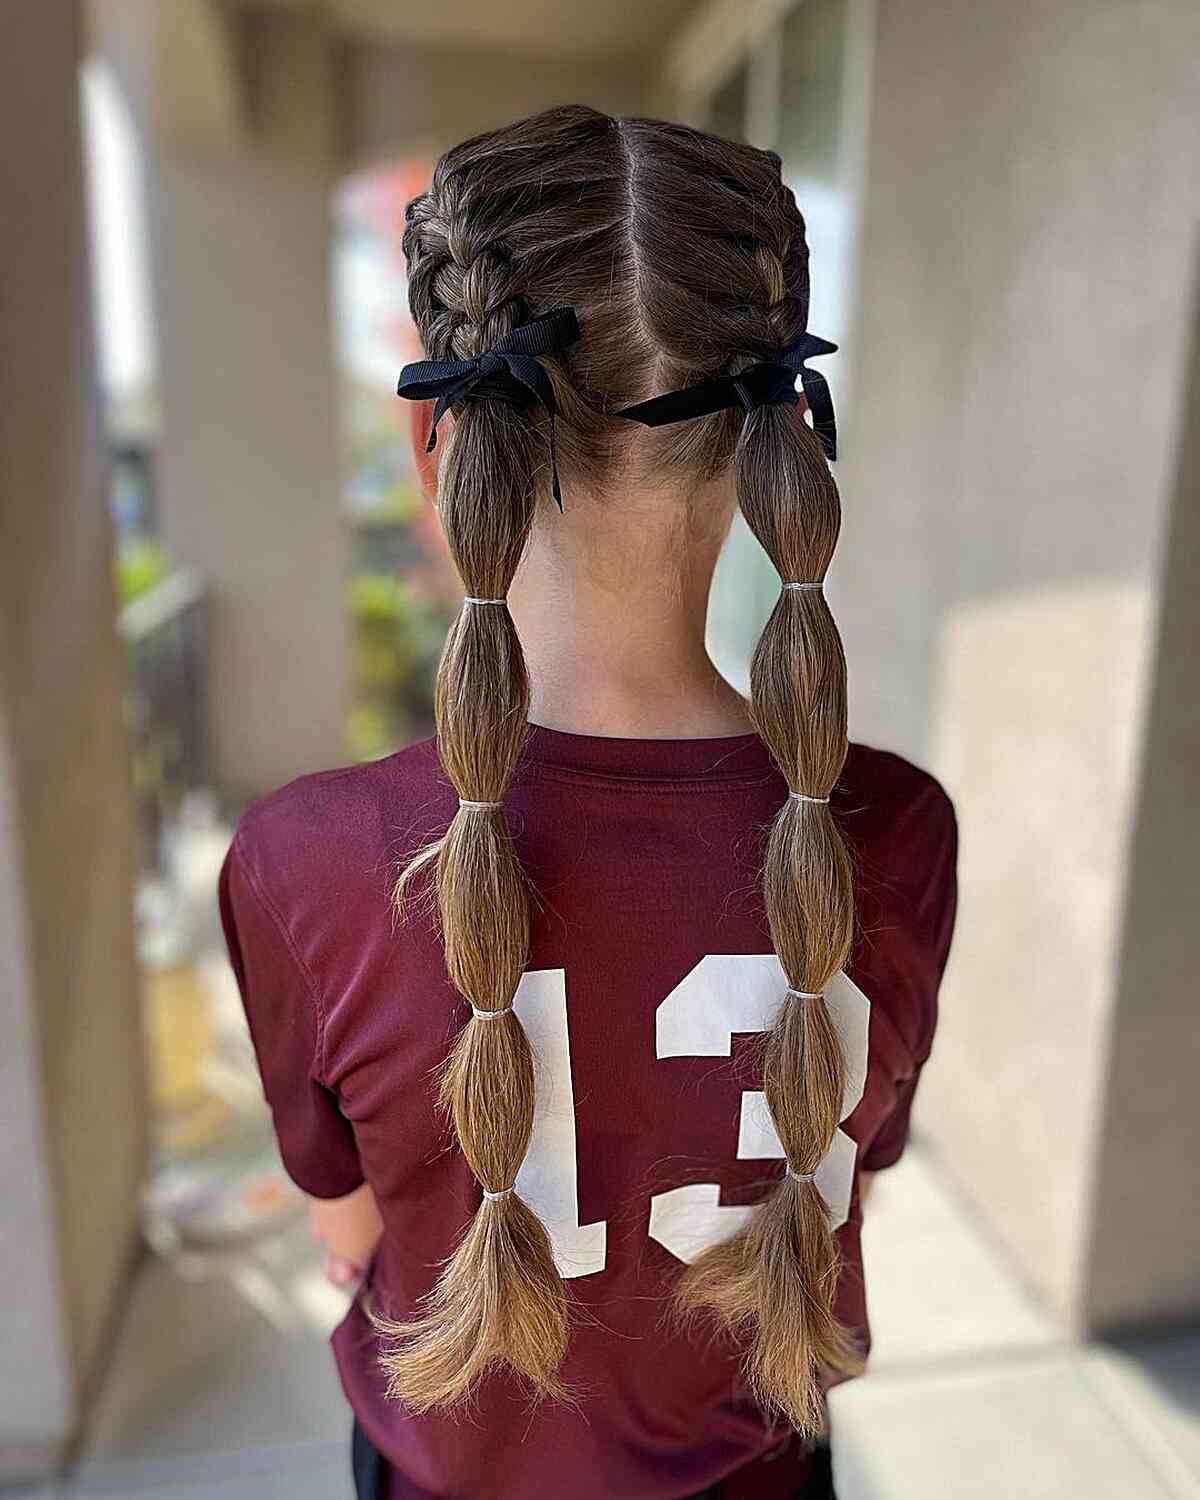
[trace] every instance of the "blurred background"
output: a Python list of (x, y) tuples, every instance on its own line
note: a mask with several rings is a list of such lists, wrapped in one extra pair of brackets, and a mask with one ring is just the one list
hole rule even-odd
[[(430, 730), (431, 672), (459, 594), (412, 472), (394, 376), (417, 349), (405, 309), (402, 209), (449, 143), (553, 102), (679, 117), (777, 149), (810, 226), (814, 328), (843, 346), (829, 368), (843, 430), (844, 531), (829, 591), (850, 655), (853, 736), (907, 754), (945, 781), (962, 822), (961, 916), (912, 1151), (877, 1184), (865, 1231), (876, 1352), (870, 1375), (834, 1394), (833, 1423), (842, 1500), (1076, 1496), (1169, 1500), (1200, 1495), (1200, 880), (1200, 303), (1200, 8), (1191, 0), (1015, 0), (1001, 7), (914, 0), (514, 0), (426, 6), (396, 0), (4, 0), (0, 104), (0, 1481), (49, 1494), (348, 1497), (347, 1414), (324, 1342), (342, 1301), (322, 1279), (276, 1157), (216, 920), (214, 879), (239, 807), (297, 774), (381, 755)], [(713, 652), (740, 679), (778, 580), (740, 528), (722, 562), (711, 622)]]

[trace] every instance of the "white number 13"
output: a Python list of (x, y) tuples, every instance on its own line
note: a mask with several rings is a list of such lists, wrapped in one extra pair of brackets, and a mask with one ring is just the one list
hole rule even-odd
[[(529, 1037), (538, 1065), (534, 1126), (529, 1149), (516, 1181), (520, 1194), (540, 1216), (551, 1237), (558, 1267), (565, 1279), (601, 1272), (606, 1264), (606, 1221), (579, 1224), (574, 1091), (570, 1070), (565, 970), (526, 971), (515, 994), (514, 1007)], [(775, 953), (756, 955), (708, 955), (701, 960), (659, 1005), (656, 1015), (656, 1056), (730, 1056), (732, 1034), (762, 1032), (770, 1027), (788, 983)], [(651, 1196), (649, 1234), (678, 1259), (689, 1262), (708, 1246), (734, 1234), (754, 1210), (747, 1206), (720, 1206), (718, 1183), (691, 1183)], [(847, 1082), (840, 1119), (846, 1119), (861, 1098), (865, 1086), (870, 1005), (865, 995), (842, 973), (827, 986), (826, 999), (847, 1059)], [(845, 1222), (849, 1211), (856, 1146), (840, 1129), (817, 1171), (817, 1183), (829, 1207), (834, 1228)], [(783, 1158), (784, 1153), (761, 1091), (742, 1093), (737, 1157), (741, 1159)]]

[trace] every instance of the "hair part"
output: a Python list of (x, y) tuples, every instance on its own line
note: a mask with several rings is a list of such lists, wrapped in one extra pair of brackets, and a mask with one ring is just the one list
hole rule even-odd
[[(566, 356), (545, 361), (557, 396), (559, 469), (570, 481), (599, 484), (631, 460), (635, 439), (613, 412), (640, 399), (768, 359), (806, 329), (809, 281), (803, 221), (781, 177), (779, 156), (671, 124), (567, 106), (456, 146), (437, 163), (430, 190), (410, 203), (405, 238), (411, 308), (429, 358), (471, 358), (516, 326), (562, 302), (575, 306), (584, 335)], [(532, 1134), (534, 1100), (533, 1055), (512, 1002), (528, 952), (530, 900), (503, 809), (459, 810), (446, 833), (414, 858), (396, 884), (397, 907), (422, 873), (432, 874), (451, 982), (474, 1008), (506, 1015), (467, 1023), (441, 1072), (440, 1093), (469, 1166), (487, 1193), (419, 1313), (403, 1323), (376, 1316), (390, 1393), (414, 1410), (456, 1406), (495, 1367), (515, 1372), (536, 1396), (564, 1397), (560, 1368), (568, 1343), (567, 1299), (545, 1228), (512, 1188)], [(809, 1433), (821, 1427), (825, 1374), (859, 1368), (851, 1339), (834, 1318), (838, 1252), (820, 1189), (788, 1174), (734, 1238), (706, 1251), (680, 1275), (674, 1305), (683, 1317), (712, 1316), (744, 1347), (747, 1381), (759, 1399)], [(784, 580), (821, 580), (838, 539), (839, 499), (818, 441), (790, 407), (768, 407), (745, 415), (727, 411), (636, 436), (639, 462), (701, 481), (735, 469), (739, 507)], [(549, 489), (546, 422), (542, 411), (491, 400), (459, 403), (438, 483), (442, 523), (467, 595), (505, 596)], [(791, 789), (823, 797), (836, 782), (846, 754), (845, 662), (835, 624), (819, 592), (783, 591), (753, 656), (752, 718)], [(507, 606), (466, 607), (451, 629), (438, 673), (436, 711), (441, 761), (461, 800), (502, 803), (526, 736), (529, 694), (523, 655)], [(763, 896), (772, 939), (790, 986), (819, 994), (846, 960), (853, 932), (852, 878), (847, 852), (829, 807), (788, 799), (775, 818), (764, 855)], [(763, 1046), (763, 1090), (792, 1172), (811, 1173), (828, 1150), (840, 1119), (846, 1067), (825, 1000), (785, 999)]]

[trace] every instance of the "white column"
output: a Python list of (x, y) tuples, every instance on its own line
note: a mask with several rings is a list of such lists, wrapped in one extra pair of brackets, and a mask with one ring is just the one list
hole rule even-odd
[[(232, 57), (245, 104), (240, 141), (195, 142), (196, 122), (176, 133), (163, 113), (171, 94), (160, 82), (148, 146), (150, 210), (158, 333), (162, 430), (158, 469), (161, 533), (174, 559), (202, 570), (212, 588), (210, 729), (216, 781), (234, 797), (261, 792), (304, 772), (346, 761), (348, 637), (344, 598), (348, 535), (340, 511), (330, 299), (330, 221), (338, 142), (336, 57), (328, 37), (314, 17), (279, 15), (248, 24)], [(186, 67), (187, 57), (168, 48), (163, 66)], [(229, 135), (226, 109), (219, 134)]]
[(134, 847), (128, 759), (122, 724), (123, 663), (116, 639), (107, 484), (93, 385), (78, 116), (79, 14), (72, 0), (48, 0), (22, 12), (19, 44), (0, 49), (0, 197), (7, 231), (0, 239), (0, 692), (0, 1266), (0, 1482), (47, 1472), (58, 1462), (78, 1423), (79, 1399), (98, 1353), (136, 1240), (146, 1124), (138, 989), (132, 927)]
[(1109, 8), (1101, 25), (1086, 0), (957, 15), (925, 1), (878, 9), (872, 133), (853, 348), (855, 398), (840, 477), (847, 518), (839, 554), (839, 609), (851, 664), (852, 726), (863, 739), (912, 754), (943, 777), (960, 810), (962, 903), (935, 1051), (918, 1102), (918, 1118), (940, 1155), (1053, 1310), (1079, 1330), (1195, 1318), (1200, 1312), (1200, 1198), (1193, 1189), (1200, 1143), (1195, 977), (1200, 959), (1195, 848), (1200, 837), (1194, 644), (1196, 625), (1196, 374), (1189, 375), (1197, 313), (1195, 237), (1200, 195), (1193, 154), (1200, 117), (1194, 79), (1200, 12), (1186, 0), (1167, 0), (1149, 26), (1135, 9)]

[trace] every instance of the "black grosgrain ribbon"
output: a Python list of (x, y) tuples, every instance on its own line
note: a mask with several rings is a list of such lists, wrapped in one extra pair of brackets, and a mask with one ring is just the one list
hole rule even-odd
[(804, 363), (811, 357), (835, 352), (838, 346), (807, 332), (771, 360), (755, 363), (736, 375), (720, 377), (666, 393), (619, 411), (616, 415), (656, 427), (741, 406), (746, 413), (760, 406), (775, 404), (799, 404), (794, 380), (798, 373), (813, 420), (813, 428), (829, 460), (836, 459), (836, 423), (831, 395), (825, 377)]
[(435, 447), (439, 422), (453, 403), (468, 399), (500, 399), (522, 404), (535, 400), (548, 414), (550, 455), (553, 496), (561, 512), (563, 505), (556, 463), (554, 418), (557, 410), (552, 382), (537, 357), (560, 352), (581, 338), (581, 332), (574, 309), (562, 305), (512, 330), (481, 354), (466, 360), (425, 360), (404, 365), (398, 381), (397, 395), (410, 400), (436, 399), (427, 453)]

